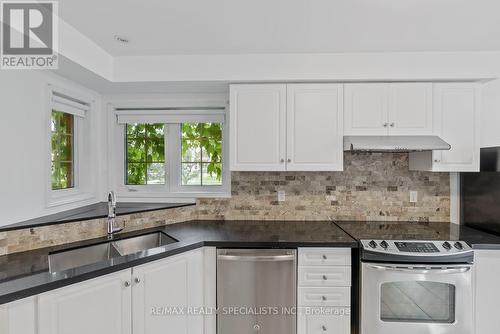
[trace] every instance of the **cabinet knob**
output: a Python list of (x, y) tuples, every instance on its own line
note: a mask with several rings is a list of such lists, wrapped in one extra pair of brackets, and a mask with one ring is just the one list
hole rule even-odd
[(328, 279), (326, 275), (324, 275), (323, 274), (322, 279), (326, 281)]
[(326, 331), (327, 330), (326, 326), (322, 325), (321, 329), (322, 327), (322, 331)]
[(131, 285), (129, 281), (125, 281), (124, 284), (125, 287), (129, 287)]
[(289, 162), (290, 164), (291, 160), (290, 157), (289, 159), (288, 157), (287, 162)]
[(383, 126), (384, 127), (388, 127), (388, 123), (384, 123)]
[(394, 127), (395, 125), (395, 124), (393, 121), (391, 124), (390, 122), (390, 127)]
[(435, 159), (434, 162), (439, 163), (441, 161), (439, 159)]
[(322, 296), (322, 300), (325, 301), (327, 300), (326, 296)]
[(280, 159), (280, 162), (283, 163), (284, 163), (285, 160), (284, 159)]
[(139, 277), (136, 277), (134, 280), (136, 284), (139, 283), (141, 282), (139, 281), (141, 281)]
[(323, 260), (327, 260), (327, 256), (323, 254), (322, 257)]

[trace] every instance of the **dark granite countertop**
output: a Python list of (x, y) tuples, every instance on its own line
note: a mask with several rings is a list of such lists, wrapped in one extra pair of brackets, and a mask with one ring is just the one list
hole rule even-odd
[[(5, 231), (52, 225), (68, 223), (107, 217), (108, 215), (108, 202), (101, 202), (98, 203), (41, 217), (3, 226), (0, 226), (0, 232)], [(118, 202), (116, 209), (116, 213), (118, 216), (136, 213), (160, 210), (176, 208), (195, 205), (195, 203), (146, 203)]]
[(461, 225), (447, 223), (433, 222), (381, 222), (337, 221), (336, 224), (356, 240), (367, 239), (409, 240), (459, 240), (467, 242), (473, 249), (500, 249), (500, 237), (465, 226)]
[(107, 241), (106, 237), (26, 252), (0, 256), (0, 304), (27, 297), (75, 283), (107, 274), (204, 246), (251, 248), (276, 248), (315, 247), (357, 247), (358, 243), (332, 222), (301, 222), (251, 221), (191, 221), (117, 235), (116, 239), (120, 239), (157, 231), (161, 231), (179, 241), (168, 245), (121, 257), (77, 268), (51, 273), (48, 266), (48, 254), (53, 252), (86, 246)]

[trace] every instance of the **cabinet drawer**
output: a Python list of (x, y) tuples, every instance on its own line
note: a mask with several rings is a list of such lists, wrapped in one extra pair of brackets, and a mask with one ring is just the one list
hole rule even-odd
[(298, 334), (351, 334), (350, 323), (350, 314), (345, 314), (343, 315), (302, 315), (298, 316)]
[(298, 287), (298, 307), (309, 306), (350, 306), (350, 287), (331, 287), (327, 288), (321, 287), (306, 287), (308, 288)]
[(327, 287), (332, 286), (336, 286), (347, 287), (351, 286), (351, 267), (346, 266), (330, 267), (318, 267), (298, 267), (298, 286), (323, 286)]
[(298, 248), (298, 266), (340, 266), (351, 265), (351, 249), (345, 248)]

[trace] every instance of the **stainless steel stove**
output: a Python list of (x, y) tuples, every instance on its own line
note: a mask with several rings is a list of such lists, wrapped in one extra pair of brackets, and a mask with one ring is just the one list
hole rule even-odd
[(362, 298), (361, 311), (361, 334), (430, 334), (434, 333), (447, 334), (469, 334), (473, 332), (472, 275), (474, 252), (467, 243), (460, 241), (432, 241), (384, 240), (362, 240), (361, 255), (361, 294)]

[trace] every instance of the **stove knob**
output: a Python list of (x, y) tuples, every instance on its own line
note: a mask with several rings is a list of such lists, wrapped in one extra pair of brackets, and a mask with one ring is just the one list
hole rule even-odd
[(380, 245), (383, 249), (387, 249), (388, 247), (388, 245), (386, 241), (385, 240), (381, 242)]
[(463, 249), (463, 245), (459, 242), (455, 242), (454, 247), (459, 250), (462, 250)]
[(451, 249), (451, 245), (450, 243), (446, 241), (447, 242), (445, 242), (442, 244), (443, 248), (447, 249), (445, 250), (449, 250)]
[(371, 240), (368, 245), (372, 248), (376, 248), (377, 246), (376, 242), (373, 240)]

